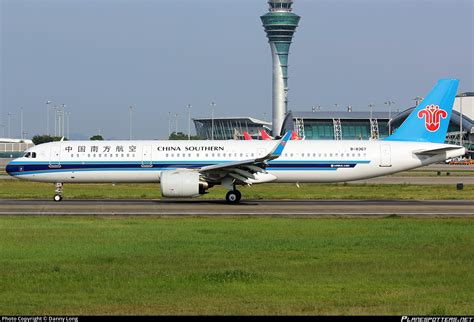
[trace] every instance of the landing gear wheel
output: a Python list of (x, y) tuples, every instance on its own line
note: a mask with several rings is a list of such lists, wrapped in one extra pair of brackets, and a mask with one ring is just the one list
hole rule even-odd
[(226, 195), (226, 201), (231, 204), (238, 204), (241, 199), (241, 193), (237, 190), (231, 190), (233, 191), (229, 191)]
[(55, 202), (60, 202), (62, 199), (62, 190), (63, 184), (61, 183), (56, 183), (55, 185), (56, 187), (54, 199)]

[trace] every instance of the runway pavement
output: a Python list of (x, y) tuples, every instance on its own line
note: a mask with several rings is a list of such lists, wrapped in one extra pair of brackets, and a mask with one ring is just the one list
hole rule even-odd
[(474, 200), (399, 201), (400, 200), (274, 200), (244, 200), (238, 205), (229, 205), (221, 200), (204, 200), (199, 200), (64, 200), (58, 204), (53, 201), (37, 200), (0, 200), (0, 215), (49, 215), (120, 216), (146, 215), (151, 216), (265, 216), (304, 217), (333, 216), (366, 217), (395, 215), (425, 217), (430, 216), (453, 217), (474, 217)]

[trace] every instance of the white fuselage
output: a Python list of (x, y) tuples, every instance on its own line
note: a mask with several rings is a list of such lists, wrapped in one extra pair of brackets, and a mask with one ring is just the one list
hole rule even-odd
[[(74, 182), (88, 183), (99, 182), (159, 182), (161, 171), (181, 169), (198, 169), (205, 166), (252, 159), (265, 156), (275, 147), (276, 141), (230, 141), (73, 141), (53, 142), (36, 146), (27, 151), (35, 152), (35, 158), (17, 158), (7, 166), (7, 170), (12, 176), (33, 181), (69, 183)], [(433, 143), (386, 141), (381, 141), (288, 141), (281, 156), (275, 160), (269, 161), (266, 171), (276, 178), (269, 181), (277, 182), (342, 182), (375, 177), (411, 169), (465, 154), (465, 148)], [(437, 154), (429, 155), (418, 155), (417, 151), (441, 149), (448, 146), (452, 149)]]

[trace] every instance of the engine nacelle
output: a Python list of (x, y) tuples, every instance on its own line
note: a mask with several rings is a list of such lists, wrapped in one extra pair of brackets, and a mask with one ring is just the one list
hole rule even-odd
[(195, 171), (177, 170), (170, 170), (161, 172), (160, 179), (160, 185), (161, 193), (163, 197), (177, 198), (184, 198), (195, 197), (199, 196), (203, 188), (199, 188), (202, 183), (200, 183), (200, 177), (199, 173)]

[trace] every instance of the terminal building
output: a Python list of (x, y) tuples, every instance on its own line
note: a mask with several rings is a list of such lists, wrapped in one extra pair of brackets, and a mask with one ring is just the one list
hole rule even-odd
[(243, 133), (246, 131), (254, 138), (260, 137), (260, 129), (266, 130), (267, 132), (271, 132), (271, 123), (251, 117), (226, 117), (222, 118), (194, 118), (193, 120), (196, 130), (197, 135), (205, 139), (225, 140), (232, 139), (244, 139)]
[[(382, 139), (395, 131), (403, 122), (415, 107), (411, 107), (400, 112), (358, 111), (316, 111), (312, 112), (300, 111), (289, 111), (284, 120), (281, 134), (292, 129), (301, 137), (307, 140), (357, 140)], [(446, 139), (446, 143), (463, 145), (471, 151), (474, 151), (474, 93), (464, 93), (456, 97)], [(214, 118), (214, 139), (242, 139), (244, 130), (248, 132), (255, 138), (259, 138), (258, 130), (263, 129), (269, 132), (272, 124), (249, 117), (239, 118)], [(211, 139), (211, 118), (202, 118), (194, 120), (198, 135), (206, 139)], [(460, 111), (462, 105), (462, 119)]]
[(31, 140), (21, 139), (16, 139), (0, 138), (0, 158), (15, 158), (19, 157), (23, 154), (25, 150), (35, 145)]

